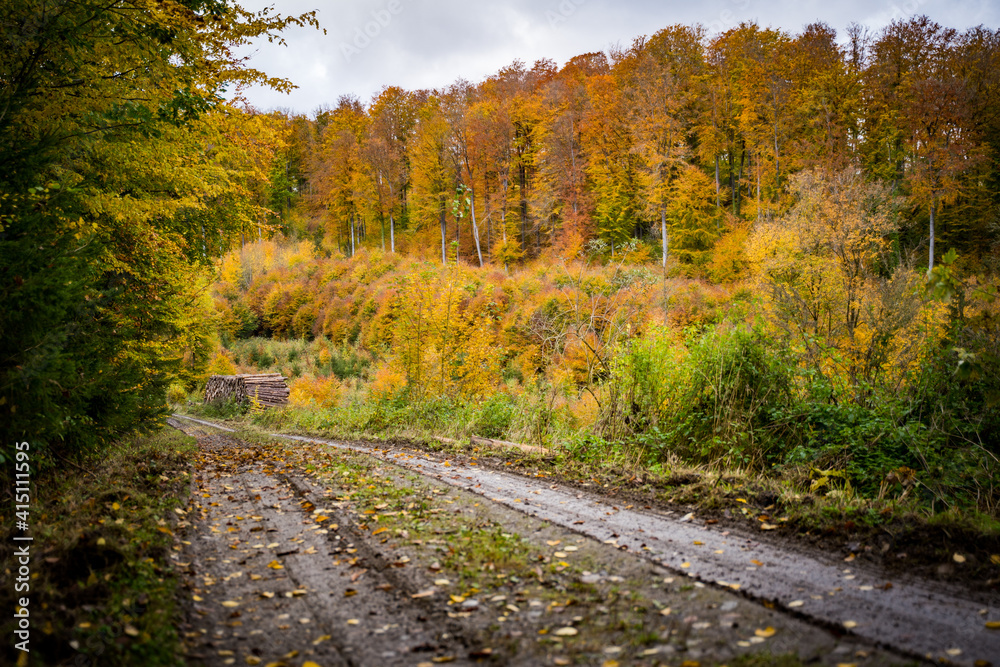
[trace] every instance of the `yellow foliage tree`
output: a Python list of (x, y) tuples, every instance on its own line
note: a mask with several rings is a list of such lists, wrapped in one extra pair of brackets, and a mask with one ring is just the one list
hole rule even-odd
[(885, 186), (866, 182), (854, 169), (832, 174), (804, 172), (793, 177), (792, 187), (799, 201), (784, 219), (756, 226), (749, 239), (747, 253), (767, 302), (772, 324), (803, 349), (811, 364), (828, 378), (861, 399), (873, 388), (898, 389), (908, 372), (943, 334), (944, 314), (941, 307), (920, 298), (918, 276), (910, 267), (897, 262), (894, 239), (898, 229), (895, 202)]

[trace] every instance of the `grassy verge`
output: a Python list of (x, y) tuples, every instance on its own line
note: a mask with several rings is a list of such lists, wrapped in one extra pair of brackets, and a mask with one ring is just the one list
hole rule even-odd
[[(172, 527), (178, 516), (174, 512), (188, 492), (188, 462), (195, 441), (169, 428), (159, 433), (122, 442), (91, 457), (36, 473), (32, 488), (31, 533), (33, 537), (29, 598), (31, 624), (30, 665), (179, 665), (174, 598), (176, 580), (166, 560), (173, 542)], [(8, 641), (3, 649), (3, 664), (28, 664), (27, 658)], [(16, 544), (8, 532), (0, 544), (0, 559), (10, 569)], [(0, 592), (0, 606), (11, 611), (21, 595), (10, 584)], [(8, 619), (1, 624), (4, 636), (11, 637), (15, 625)], [(7, 529), (14, 522), (4, 515), (3, 526)]]

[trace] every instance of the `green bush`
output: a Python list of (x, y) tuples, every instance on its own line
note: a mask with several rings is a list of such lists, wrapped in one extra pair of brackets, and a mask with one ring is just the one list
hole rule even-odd
[(505, 438), (518, 410), (517, 400), (508, 394), (498, 393), (489, 397), (478, 406), (471, 428), (473, 434), (488, 438), (501, 439)]
[(616, 358), (610, 389), (611, 395), (603, 413), (600, 428), (608, 440), (631, 439), (651, 451), (654, 457), (662, 457), (668, 450), (692, 462), (761, 468), (777, 459), (784, 447), (775, 414), (792, 400), (792, 370), (774, 350), (773, 342), (757, 329), (719, 325), (703, 333), (691, 331), (681, 350), (666, 332), (653, 332), (644, 340), (636, 341)]

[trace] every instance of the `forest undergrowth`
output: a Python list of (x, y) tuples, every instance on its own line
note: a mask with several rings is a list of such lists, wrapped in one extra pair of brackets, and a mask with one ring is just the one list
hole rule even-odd
[[(340, 437), (403, 438), (471, 454), (470, 435), (540, 445), (554, 454), (540, 464), (569, 479), (651, 494), (664, 501), (745, 515), (764, 524), (780, 515), (782, 525), (813, 533), (897, 526), (916, 531), (940, 526), (971, 538), (1000, 536), (1000, 489), (997, 484), (1000, 379), (988, 372), (998, 353), (995, 297), (974, 276), (959, 278), (951, 255), (927, 278), (906, 267), (851, 277), (837, 260), (794, 267), (797, 257), (759, 250), (773, 230), (763, 229), (748, 243), (747, 262), (757, 266), (740, 282), (722, 286), (682, 276), (678, 265), (656, 266), (640, 243), (614, 257), (596, 244), (572, 259), (554, 253), (517, 271), (437, 264), (368, 249), (351, 258), (319, 257), (307, 242), (267, 241), (247, 246), (223, 259), (216, 297), (221, 344), (208, 373), (278, 371), (290, 379), (290, 406), (260, 413), (239, 405), (202, 405), (198, 385), (172, 387), (171, 402), (195, 414), (250, 421), (258, 426)], [(825, 294), (806, 290), (803, 273), (826, 271)], [(856, 289), (854, 313), (838, 322), (845, 289)], [(796, 268), (799, 278), (789, 279), (768, 264)]]

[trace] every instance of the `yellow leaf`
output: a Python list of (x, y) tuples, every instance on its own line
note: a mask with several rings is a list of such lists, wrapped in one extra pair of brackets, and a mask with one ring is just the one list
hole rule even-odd
[(225, 607), (232, 608), (239, 606), (239, 603), (234, 601), (224, 601), (220, 604)]
[(386, 527), (383, 526), (378, 528), (372, 532), (372, 536), (377, 535), (388, 530)]
[(357, 619), (348, 619), (346, 623), (349, 625), (357, 625), (361, 622)]
[(748, 501), (742, 498), (737, 498), (736, 501), (742, 503), (746, 504), (747, 502)]
[(194, 601), (198, 602), (203, 601), (203, 598), (197, 595), (193, 595), (192, 598)]
[(682, 569), (683, 568), (688, 568), (690, 567), (690, 563), (689, 562), (685, 562), (681, 564)]
[(788, 607), (790, 608), (794, 608), (801, 607), (805, 604), (803, 600), (796, 600), (788, 603)]
[(116, 511), (120, 509), (120, 505), (116, 502), (112, 503), (112, 508), (115, 512)]
[(126, 624), (124, 630), (125, 634), (134, 637), (139, 635), (139, 630), (132, 625)]
[(767, 628), (763, 629), (755, 629), (755, 635), (763, 638), (768, 638), (774, 635), (777, 631), (772, 627), (768, 626)]
[(966, 557), (958, 553), (954, 553), (953, 558), (954, 562), (958, 563), (962, 563), (966, 562)]
[(989, 621), (985, 623), (985, 627), (988, 629), (1000, 629), (1000, 621)]
[(331, 635), (322, 635), (312, 642), (313, 645), (318, 645), (324, 641), (330, 640), (331, 639)]
[(843, 627), (850, 629), (857, 627), (857, 623), (854, 621), (849, 620), (843, 622)]
[(251, 665), (258, 665), (261, 663), (261, 659), (255, 656), (251, 655), (246, 655), (245, 660), (246, 664)]
[(697, 541), (697, 540), (692, 543), (695, 545), (701, 545), (705, 544), (701, 541)]
[(317, 663), (313, 661), (305, 661), (302, 666), (303, 667), (319, 667), (321, 666)]
[(267, 567), (271, 568), (276, 570), (283, 569), (283, 566), (280, 562), (276, 560), (272, 560), (268, 565)]
[(554, 546), (552, 547), (559, 545), (561, 542), (561, 540), (549, 540), (546, 542), (548, 546)]
[(575, 636), (578, 634), (578, 630), (576, 628), (567, 626), (558, 629), (553, 633), (557, 636)]

